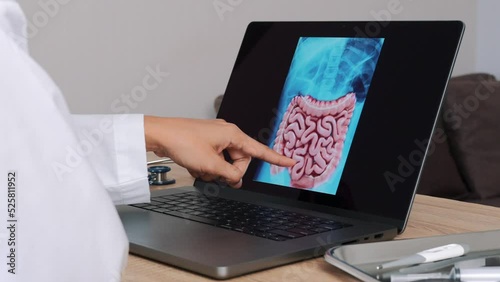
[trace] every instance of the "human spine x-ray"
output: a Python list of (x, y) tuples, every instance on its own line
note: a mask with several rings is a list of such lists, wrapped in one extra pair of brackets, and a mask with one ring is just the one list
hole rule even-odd
[(297, 163), (291, 168), (283, 168), (262, 163), (255, 178), (257, 181), (326, 193), (335, 194), (364, 104), (383, 44), (384, 38), (336, 38), (304, 37), (299, 40), (282, 93), (277, 113), (278, 117), (269, 146), (279, 153), (295, 159)]

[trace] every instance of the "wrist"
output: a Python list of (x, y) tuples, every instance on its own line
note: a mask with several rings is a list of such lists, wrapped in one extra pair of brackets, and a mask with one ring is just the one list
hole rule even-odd
[(159, 143), (156, 137), (157, 130), (154, 128), (157, 128), (158, 120), (160, 119), (159, 117), (151, 116), (146, 116), (145, 114), (144, 119), (144, 133), (145, 137), (146, 151), (156, 151), (160, 148)]

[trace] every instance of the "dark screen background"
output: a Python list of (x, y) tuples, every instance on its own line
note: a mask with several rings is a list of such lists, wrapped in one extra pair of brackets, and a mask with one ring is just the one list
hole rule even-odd
[[(385, 40), (342, 176), (336, 196), (289, 188), (253, 181), (258, 162), (254, 160), (250, 165), (245, 176), (242, 189), (357, 211), (404, 221), (406, 217), (416, 186), (420, 166), (414, 166), (415, 172), (390, 188), (383, 173), (391, 172), (397, 175), (401, 156), (407, 160), (412, 151), (420, 150), (414, 141), (429, 139), (450, 72), (463, 30), (462, 22), (412, 22), (372, 23), (367, 33), (367, 22), (346, 23), (319, 22), (309, 23), (287, 22), (270, 23), (257, 22), (249, 25), (228, 84), (218, 117), (236, 124), (246, 133), (267, 145), (276, 117), (273, 110), (277, 107), (299, 37), (381, 37)], [(360, 30), (370, 35), (362, 34)]]

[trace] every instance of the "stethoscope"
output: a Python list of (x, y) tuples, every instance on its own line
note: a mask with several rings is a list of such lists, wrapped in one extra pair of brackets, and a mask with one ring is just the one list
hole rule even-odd
[[(166, 185), (173, 184), (175, 183), (175, 179), (170, 179), (167, 177), (167, 173), (172, 170), (169, 166), (165, 166), (161, 165), (162, 166), (154, 166), (148, 167), (148, 180), (150, 185)], [(147, 162), (147, 165), (157, 164), (164, 163), (166, 164), (171, 163), (175, 163), (169, 158), (165, 159), (164, 159)]]

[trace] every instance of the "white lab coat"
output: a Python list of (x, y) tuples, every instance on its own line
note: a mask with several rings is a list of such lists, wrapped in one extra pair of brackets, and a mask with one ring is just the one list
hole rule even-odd
[[(127, 239), (113, 203), (120, 204), (149, 201), (143, 121), (143, 115), (110, 116), (87, 115), (75, 116), (70, 114), (62, 95), (49, 77), (28, 55), (25, 41), (23, 37), (26, 21), (16, 1), (0, 0), (0, 217), (0, 281), (45, 282), (66, 281), (71, 282), (118, 281), (125, 265), (128, 251)], [(9, 176), (8, 172), (15, 172), (15, 177)], [(16, 188), (9, 191), (9, 184)], [(15, 212), (11, 204), (15, 202)]]

